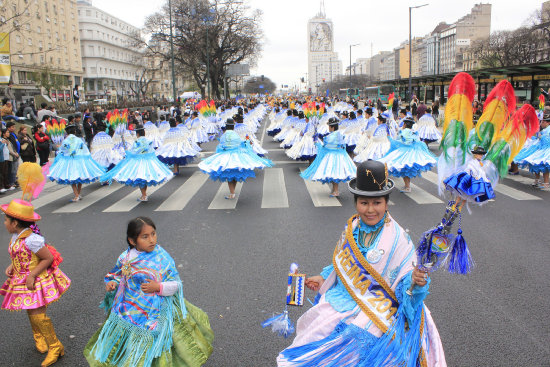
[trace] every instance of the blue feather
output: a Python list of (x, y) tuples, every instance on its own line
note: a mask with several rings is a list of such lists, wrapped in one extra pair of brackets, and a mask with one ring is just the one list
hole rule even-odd
[(275, 315), (272, 317), (267, 319), (262, 323), (262, 327), (265, 328), (271, 325), (272, 332), (276, 333), (280, 336), (287, 338), (294, 333), (295, 329), (293, 323), (288, 314), (286, 307), (283, 313)]

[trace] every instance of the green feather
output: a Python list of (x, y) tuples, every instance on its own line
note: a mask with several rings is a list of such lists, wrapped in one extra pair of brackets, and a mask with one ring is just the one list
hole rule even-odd
[(508, 161), (511, 153), (511, 149), (509, 144), (505, 140), (501, 138), (496, 141), (491, 147), (484, 158), (494, 163), (498, 170), (500, 177), (504, 177), (508, 171)]

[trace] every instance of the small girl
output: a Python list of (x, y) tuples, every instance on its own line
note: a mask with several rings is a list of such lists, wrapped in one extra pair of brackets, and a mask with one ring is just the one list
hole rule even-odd
[(9, 252), (13, 263), (4, 271), (8, 279), (0, 289), (0, 295), (4, 296), (1, 308), (13, 311), (26, 310), (31, 326), (37, 350), (41, 353), (48, 353), (41, 365), (43, 367), (49, 366), (55, 363), (59, 357), (64, 355), (64, 347), (58, 339), (51, 320), (46, 314), (47, 305), (58, 300), (65, 291), (69, 288), (71, 281), (57, 266), (62, 260), (58, 253), (46, 244), (35, 222), (41, 219), (30, 202), (18, 199), (14, 199), (8, 204), (2, 205), (0, 209), (5, 213), (5, 227), (12, 236), (9, 247)]
[(128, 222), (127, 233), (127, 241), (129, 248), (120, 255), (114, 269), (105, 276), (105, 280), (107, 294), (102, 305), (109, 314), (106, 321), (90, 340), (85, 348), (84, 354), (90, 366), (100, 366), (104, 367), (119, 366), (199, 366), (204, 364), (212, 351), (213, 334), (206, 313), (183, 298), (182, 283), (173, 259), (157, 242), (156, 226), (150, 218), (138, 217)]

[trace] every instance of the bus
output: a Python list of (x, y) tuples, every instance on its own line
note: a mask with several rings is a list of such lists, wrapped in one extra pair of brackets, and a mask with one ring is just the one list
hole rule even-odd
[(388, 98), (390, 94), (395, 92), (395, 87), (392, 85), (381, 85), (379, 86), (374, 86), (365, 88), (365, 98), (375, 102), (379, 99), (384, 103), (388, 103)]
[(356, 99), (360, 97), (361, 90), (356, 88), (341, 88), (343, 89), (339, 89), (339, 95), (342, 96), (348, 96), (351, 98), (352, 98)]

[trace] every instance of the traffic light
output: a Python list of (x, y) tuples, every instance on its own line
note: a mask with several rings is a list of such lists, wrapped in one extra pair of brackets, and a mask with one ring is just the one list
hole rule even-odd
[(301, 79), (301, 83), (304, 83), (305, 81), (303, 76)]
[(323, 84), (325, 82), (325, 78), (323, 78), (322, 80)]
[(264, 79), (264, 75), (261, 75), (261, 80), (263, 83)]

